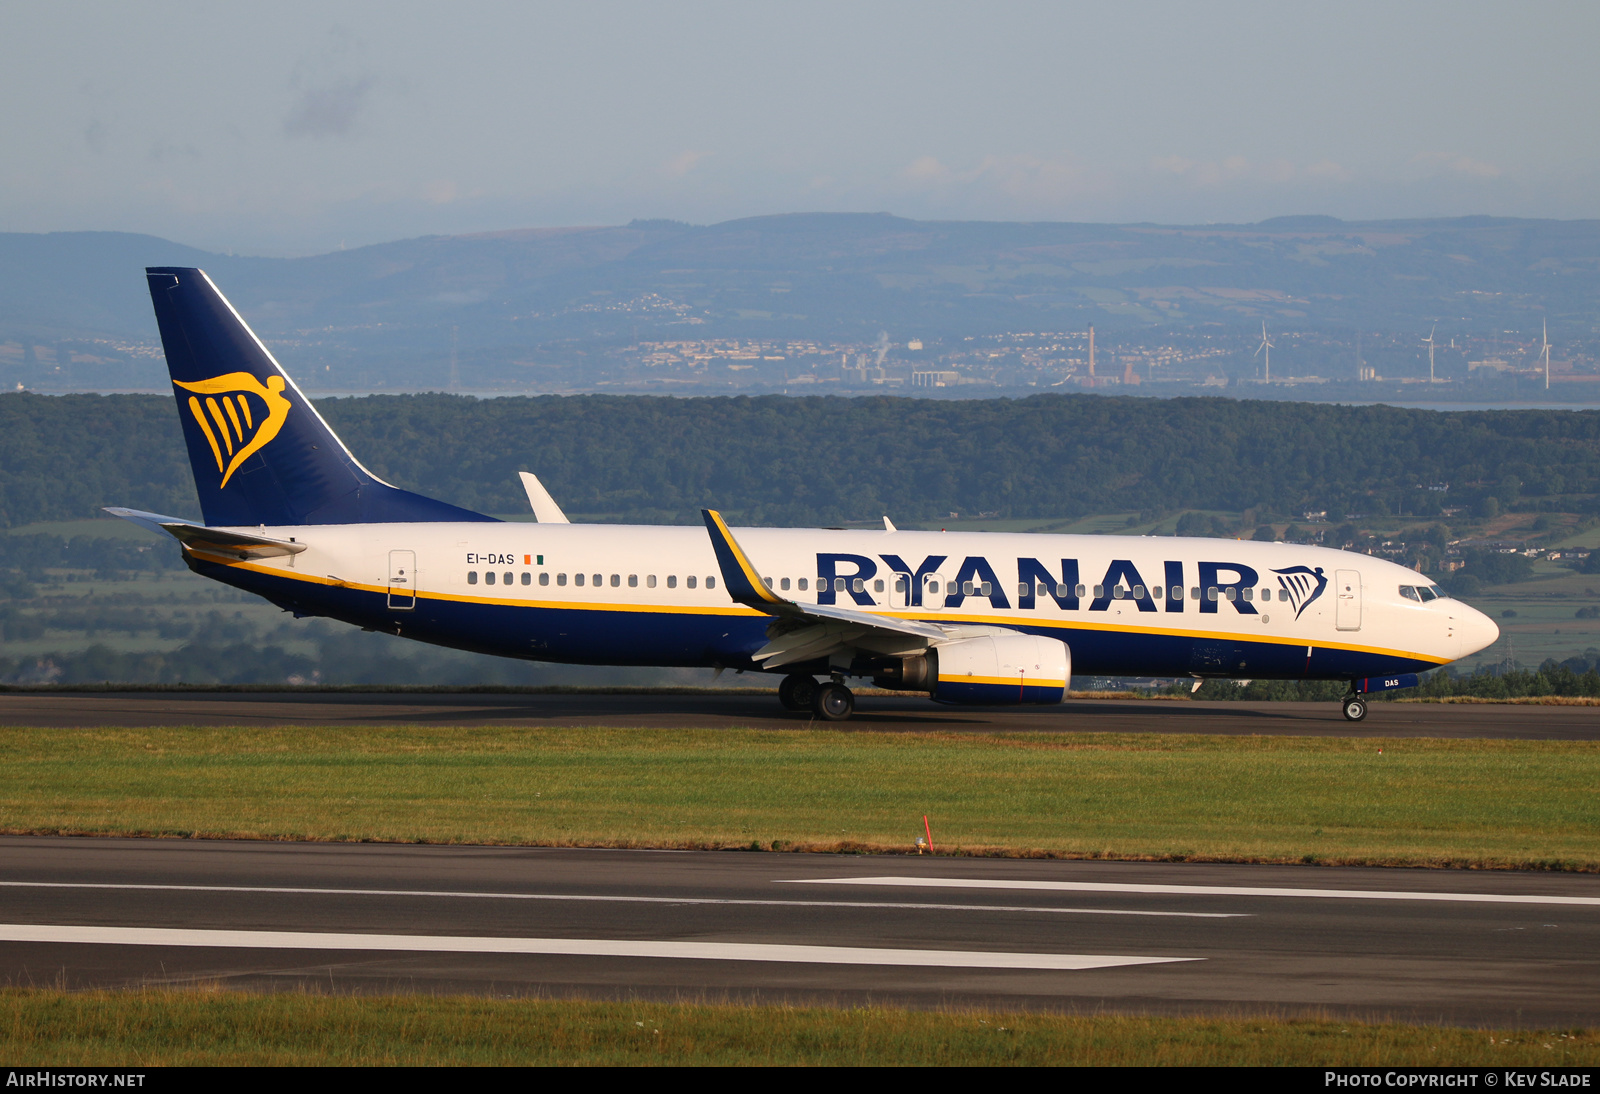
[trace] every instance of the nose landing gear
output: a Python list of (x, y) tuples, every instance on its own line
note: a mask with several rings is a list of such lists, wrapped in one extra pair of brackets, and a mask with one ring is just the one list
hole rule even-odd
[(1342, 712), (1345, 719), (1354, 722), (1358, 722), (1364, 719), (1367, 713), (1367, 701), (1358, 694), (1352, 694), (1345, 697), (1342, 701)]

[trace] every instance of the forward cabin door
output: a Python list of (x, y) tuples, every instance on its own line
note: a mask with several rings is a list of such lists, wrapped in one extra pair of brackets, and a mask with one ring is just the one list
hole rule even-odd
[(406, 550), (391, 550), (389, 554), (388, 607), (393, 610), (414, 610), (416, 594), (415, 552)]
[(1341, 631), (1355, 631), (1360, 629), (1362, 612), (1360, 573), (1352, 570), (1336, 570), (1336, 628)]

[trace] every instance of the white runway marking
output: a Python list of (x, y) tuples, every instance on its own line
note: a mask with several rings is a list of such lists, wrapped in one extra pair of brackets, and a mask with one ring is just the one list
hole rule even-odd
[(87, 883), (0, 881), (0, 887), (24, 888), (158, 891), (443, 898), (678, 904), (687, 905), (733, 905), (961, 911), (1207, 918), (1229, 918), (1248, 917), (1250, 913), (1206, 912), (952, 904), (833, 901), (570, 894), (539, 894), (498, 892), (319, 888), (250, 886), (213, 886), (130, 883)]
[(974, 889), (988, 889), (1167, 895), (1210, 895), (1240, 897), (1291, 897), (1298, 898), (1505, 903), (1512, 904), (1600, 906), (1600, 897), (1541, 895), (1299, 888), (1107, 883), (882, 876), (784, 879), (778, 883)]
[(11, 924), (0, 924), (0, 941), (14, 942), (305, 950), (480, 953), (677, 959), (790, 963), (1074, 971), (1121, 966), (1196, 961), (1200, 958), (880, 948), (772, 944), (646, 940), (446, 936)]

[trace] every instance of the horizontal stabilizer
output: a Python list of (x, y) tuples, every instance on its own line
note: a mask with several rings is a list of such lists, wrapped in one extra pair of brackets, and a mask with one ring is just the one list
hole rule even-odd
[(215, 555), (235, 557), (244, 560), (293, 555), (305, 551), (308, 545), (294, 541), (286, 541), (240, 531), (210, 527), (181, 519), (131, 509), (108, 507), (105, 511), (154, 531), (164, 532), (179, 540), (185, 548)]

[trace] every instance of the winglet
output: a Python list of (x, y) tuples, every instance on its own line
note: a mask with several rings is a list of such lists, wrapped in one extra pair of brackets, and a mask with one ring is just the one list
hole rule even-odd
[(778, 596), (768, 589), (746, 554), (735, 540), (720, 514), (713, 510), (706, 509), (702, 512), (727, 590), (734, 601), (769, 613), (792, 602)]
[(558, 523), (565, 524), (570, 522), (553, 498), (535, 475), (525, 471), (518, 473), (537, 523)]

